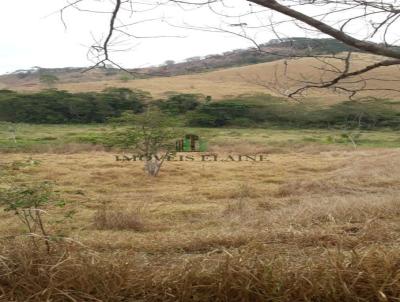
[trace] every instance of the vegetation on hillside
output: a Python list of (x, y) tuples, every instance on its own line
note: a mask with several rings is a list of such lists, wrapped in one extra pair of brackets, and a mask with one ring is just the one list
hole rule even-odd
[(305, 128), (348, 128), (373, 129), (385, 127), (392, 128), (400, 128), (400, 103), (396, 101), (371, 99), (362, 101), (346, 101), (327, 107), (319, 107), (290, 102), (286, 100), (268, 95), (241, 96), (227, 99), (216, 102), (199, 94), (173, 94), (163, 100), (153, 100), (149, 93), (143, 91), (124, 88), (109, 88), (100, 93), (71, 93), (64, 91), (48, 90), (37, 93), (24, 94), (6, 90), (0, 91), (0, 121), (16, 123), (55, 124), (72, 123), (103, 123), (112, 118), (120, 117), (124, 112), (130, 112), (134, 114), (141, 114), (150, 105), (156, 106), (163, 112), (171, 117), (176, 118), (176, 125), (196, 127), (267, 127), (271, 126)]
[(122, 112), (129, 110), (138, 113), (142, 112), (146, 101), (150, 99), (150, 94), (138, 90), (134, 91), (122, 88), (114, 88), (105, 90), (101, 93), (70, 93), (65, 91), (47, 90), (38, 93), (24, 94), (6, 90), (0, 91), (0, 120), (11, 122), (40, 123), (82, 123), (105, 122), (109, 117), (120, 116)]
[(225, 126), (246, 127), (262, 127), (275, 126), (291, 128), (347, 128), (372, 129), (385, 127), (396, 128), (400, 127), (400, 103), (394, 101), (373, 99), (362, 101), (346, 101), (324, 108), (314, 106), (310, 106), (300, 103), (289, 103), (285, 100), (265, 95), (260, 95), (256, 96), (245, 96), (214, 103), (201, 105), (189, 115), (188, 122), (190, 126), (215, 127)]

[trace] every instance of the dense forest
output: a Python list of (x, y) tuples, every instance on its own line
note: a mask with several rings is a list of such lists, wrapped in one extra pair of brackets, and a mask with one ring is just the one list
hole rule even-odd
[(143, 91), (124, 88), (109, 88), (101, 92), (79, 93), (71, 93), (66, 91), (48, 90), (35, 93), (19, 93), (8, 90), (0, 90), (0, 121), (17, 123), (52, 124), (74, 124), (103, 123), (120, 116), (124, 112), (128, 111), (139, 115), (149, 106), (156, 106), (172, 117), (176, 117), (177, 123), (182, 126), (201, 127), (266, 127), (271, 126), (309, 128), (345, 127), (350, 128), (370, 129), (386, 127), (395, 128), (400, 128), (400, 102), (385, 100), (345, 101), (329, 107), (320, 108), (299, 103), (291, 103), (286, 100), (268, 95), (241, 96), (223, 100), (213, 101), (211, 97), (197, 94), (173, 94), (162, 100), (158, 99), (153, 99), (149, 93)]

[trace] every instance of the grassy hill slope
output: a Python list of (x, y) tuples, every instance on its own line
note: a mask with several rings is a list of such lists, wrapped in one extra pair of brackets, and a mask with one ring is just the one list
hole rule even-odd
[[(156, 97), (162, 97), (171, 92), (190, 93), (200, 93), (211, 96), (215, 99), (220, 99), (229, 96), (236, 96), (242, 94), (267, 93), (274, 95), (279, 95), (283, 92), (292, 90), (303, 84), (297, 81), (303, 79), (318, 81), (323, 76), (325, 80), (336, 75), (329, 73), (322, 74), (321, 68), (325, 64), (313, 58), (301, 58), (287, 61), (282, 60), (239, 67), (228, 68), (209, 72), (169, 77), (157, 77), (145, 79), (139, 79), (125, 80), (115, 79), (104, 80), (102, 76), (96, 81), (96, 70), (74, 81), (61, 79), (56, 88), (73, 92), (90, 91), (100, 91), (108, 87), (126, 87), (148, 91)], [(399, 86), (396, 79), (400, 79), (400, 70), (395, 67), (385, 67), (370, 72), (363, 77), (368, 80), (366, 88), (371, 89), (381, 88), (386, 89), (395, 89)], [(0, 88), (6, 88), (19, 91), (38, 91), (46, 87), (36, 79), (27, 82), (4, 82), (0, 77)], [(331, 103), (345, 99), (346, 95), (340, 95), (328, 90), (307, 91), (307, 98), (312, 101)], [(359, 68), (377, 60), (377, 57), (365, 54), (353, 54), (352, 68)], [(372, 96), (382, 98), (400, 98), (400, 93), (391, 91), (375, 91), (371, 90), (360, 95), (363, 96)], [(342, 62), (335, 60), (328, 61), (339, 67)], [(351, 84), (347, 87), (355, 87), (364, 85), (364, 83)], [(285, 64), (287, 64), (286, 75), (285, 72)]]

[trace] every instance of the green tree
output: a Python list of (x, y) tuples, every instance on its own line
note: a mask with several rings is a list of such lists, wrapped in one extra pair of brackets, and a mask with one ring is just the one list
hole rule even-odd
[(195, 110), (200, 104), (200, 99), (204, 96), (197, 94), (177, 94), (169, 96), (167, 100), (158, 103), (160, 108), (164, 111), (173, 114), (183, 114), (189, 111)]
[(122, 116), (114, 121), (127, 125), (127, 127), (113, 133), (109, 140), (109, 144), (116, 146), (127, 148), (132, 148), (136, 151), (140, 152), (140, 156), (144, 159), (145, 163), (144, 168), (148, 175), (153, 177), (157, 176), (165, 160), (174, 152), (175, 140), (178, 136), (176, 131), (170, 126), (174, 124), (174, 120), (163, 113), (156, 107), (149, 107), (145, 112), (139, 115), (135, 115), (129, 112), (124, 113)]

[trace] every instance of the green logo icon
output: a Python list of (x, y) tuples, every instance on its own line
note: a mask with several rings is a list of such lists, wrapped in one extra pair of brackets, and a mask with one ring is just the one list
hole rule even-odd
[(180, 139), (176, 141), (176, 151), (179, 152), (205, 152), (207, 149), (207, 145), (206, 141), (202, 140), (198, 135), (192, 134), (188, 134), (182, 139)]

